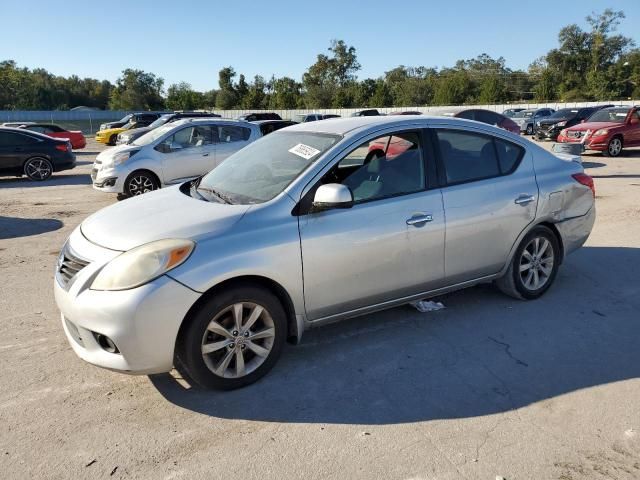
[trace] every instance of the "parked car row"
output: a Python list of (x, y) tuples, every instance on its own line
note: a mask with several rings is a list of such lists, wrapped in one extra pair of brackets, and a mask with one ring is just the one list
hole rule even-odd
[[(566, 255), (579, 248), (590, 234), (595, 218), (593, 179), (585, 174), (579, 158), (555, 155), (526, 139), (490, 125), (457, 118), (385, 116), (300, 123), (259, 138), (262, 123), (217, 119), (181, 119), (151, 130), (128, 145), (115, 146), (99, 155), (93, 181), (136, 196), (93, 214), (72, 232), (59, 255), (54, 282), (55, 297), (69, 344), (80, 358), (94, 365), (131, 374), (162, 373), (179, 363), (191, 379), (206, 387), (230, 390), (250, 384), (267, 374), (276, 363), (286, 341), (298, 342), (306, 329), (485, 282), (495, 282), (504, 293), (520, 299), (535, 300), (550, 288)], [(153, 183), (176, 186), (138, 196)]]

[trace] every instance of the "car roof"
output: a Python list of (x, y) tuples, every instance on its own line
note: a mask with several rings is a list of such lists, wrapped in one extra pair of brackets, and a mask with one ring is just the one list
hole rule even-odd
[(0, 126), (0, 131), (11, 132), (17, 133), (29, 136), (36, 137), (40, 139), (52, 141), (60, 141), (60, 140), (41, 133), (32, 131), (24, 128), (19, 128)]
[(239, 126), (250, 126), (255, 124), (253, 122), (249, 122), (242, 120), (238, 120), (225, 118), (215, 117), (204, 117), (202, 118), (192, 117), (190, 118), (184, 118), (171, 123), (171, 125), (176, 125), (176, 126), (188, 124), (212, 124), (216, 123), (231, 124)]
[[(295, 124), (299, 123), (291, 120), (283, 119), (269, 119), (267, 120), (259, 120), (248, 122), (249, 123), (257, 125), (260, 125), (274, 123), (290, 123)], [(239, 122), (241, 122), (248, 123), (243, 121), (238, 121)]]
[(475, 121), (451, 117), (427, 115), (405, 116), (400, 115), (394, 116), (348, 117), (344, 117), (333, 119), (329, 122), (309, 122), (294, 125), (286, 128), (286, 132), (299, 132), (320, 133), (347, 136), (353, 135), (364, 130), (370, 129), (375, 132), (375, 127), (393, 127), (424, 128), (430, 125), (455, 125), (475, 128), (502, 134), (509, 133), (504, 130), (487, 124)]

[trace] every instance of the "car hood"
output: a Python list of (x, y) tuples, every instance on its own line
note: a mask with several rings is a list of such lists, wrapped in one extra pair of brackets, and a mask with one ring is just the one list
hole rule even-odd
[(130, 129), (126, 131), (126, 135), (130, 135), (133, 136), (138, 135), (138, 136), (143, 134), (151, 130), (153, 130), (149, 127), (139, 127), (141, 128)]
[(568, 130), (577, 131), (584, 131), (589, 130), (593, 131), (601, 129), (608, 128), (622, 127), (625, 125), (620, 123), (612, 122), (585, 122), (572, 127)]
[(541, 125), (551, 125), (556, 124), (562, 122), (566, 122), (570, 121), (573, 117), (562, 117), (564, 118), (545, 119), (538, 122)]
[(109, 158), (118, 153), (129, 151), (134, 151), (139, 150), (143, 147), (138, 146), (122, 144), (123, 145), (118, 145), (107, 149), (101, 152), (96, 156), (96, 160), (102, 160), (106, 158)]
[(127, 251), (137, 246), (157, 240), (174, 238), (198, 240), (205, 236), (222, 234), (238, 222), (251, 206), (247, 205), (231, 205), (204, 201), (190, 197), (181, 191), (178, 185), (131, 198), (102, 209), (86, 219), (81, 225), (82, 234), (91, 242), (109, 249), (120, 251)]

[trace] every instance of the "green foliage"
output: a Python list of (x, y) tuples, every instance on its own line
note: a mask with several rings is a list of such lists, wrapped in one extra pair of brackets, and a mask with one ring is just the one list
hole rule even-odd
[(332, 40), (326, 52), (317, 55), (316, 60), (303, 74), (301, 81), (287, 77), (266, 79), (258, 74), (250, 82), (230, 66), (222, 68), (218, 75), (218, 88), (202, 93), (193, 90), (189, 84), (183, 82), (169, 86), (164, 99), (163, 80), (151, 73), (130, 69), (124, 70), (114, 86), (110, 82), (86, 78), (55, 76), (43, 69), (20, 68), (11, 60), (0, 62), (0, 109), (65, 109), (80, 105), (127, 110), (187, 109), (267, 109), (375, 107), (439, 105), (491, 104), (532, 100), (553, 101), (609, 100), (640, 97), (640, 51), (631, 39), (615, 32), (625, 17), (623, 12), (606, 9), (586, 17), (585, 28), (573, 23), (558, 32), (558, 46), (531, 64), (527, 71), (508, 69), (504, 57), (493, 58), (486, 54), (457, 62), (451, 67), (441, 69), (400, 65), (386, 72), (381, 77), (358, 80), (356, 74), (361, 68), (355, 47), (347, 45), (343, 40)]
[(109, 108), (116, 110), (160, 110), (164, 108), (163, 88), (164, 80), (152, 73), (148, 73), (141, 70), (131, 69), (127, 69), (122, 72), (122, 77), (117, 79), (115, 88), (111, 91), (111, 97), (109, 103)]

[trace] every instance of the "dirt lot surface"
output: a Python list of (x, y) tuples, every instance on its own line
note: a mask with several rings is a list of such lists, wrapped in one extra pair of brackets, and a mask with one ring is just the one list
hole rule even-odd
[(407, 306), (308, 332), (299, 347), (288, 346), (276, 369), (258, 384), (231, 393), (209, 392), (190, 387), (175, 375), (132, 377), (99, 369), (78, 360), (65, 339), (52, 293), (53, 272), (57, 254), (69, 233), (89, 214), (115, 201), (115, 196), (93, 191), (87, 174), (99, 148), (93, 141), (79, 155), (80, 166), (43, 184), (12, 178), (0, 178), (0, 477), (8, 479), (35, 478), (117, 478), (372, 479), (541, 479), (639, 479), (640, 467), (640, 150), (616, 160), (596, 155), (584, 157), (588, 173), (596, 177), (598, 220), (587, 245), (566, 260), (552, 289), (540, 301), (522, 302), (505, 297), (486, 285), (442, 297), (446, 310), (422, 314)]

